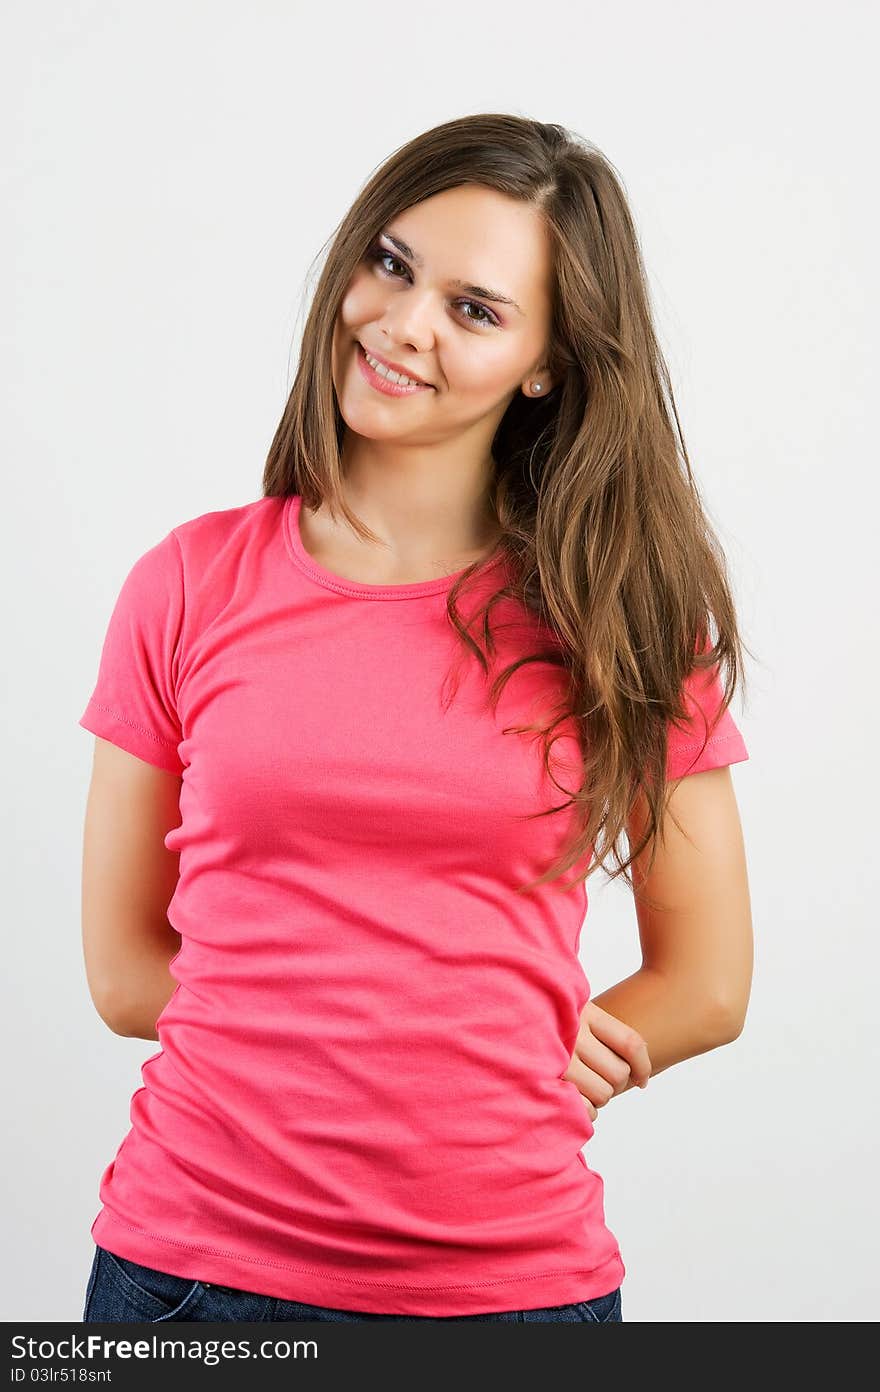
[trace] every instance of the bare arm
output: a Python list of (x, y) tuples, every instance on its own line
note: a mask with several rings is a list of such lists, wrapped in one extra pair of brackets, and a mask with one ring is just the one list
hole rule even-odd
[[(645, 848), (632, 867), (643, 964), (639, 970), (594, 998), (583, 1013), (586, 1026), (597, 1039), (603, 1039), (603, 1020), (595, 1007), (635, 1030), (647, 1046), (652, 1076), (679, 1062), (735, 1040), (743, 1029), (750, 994), (753, 965), (753, 937), (746, 861), (741, 824), (728, 765), (681, 778), (670, 798), (663, 824), (661, 843), (650, 876), (645, 875), (650, 846)], [(612, 1064), (614, 1025), (611, 1021), (606, 1077), (616, 1076), (597, 1105), (638, 1082), (624, 1062)], [(638, 803), (628, 825), (632, 845), (646, 825), (644, 803)], [(602, 1044), (589, 1039), (586, 1050), (596, 1063), (601, 1056)], [(570, 1074), (580, 1085), (587, 1077)]]
[(99, 1015), (115, 1034), (157, 1040), (155, 1023), (177, 986), (168, 966), (182, 941), (168, 920), (166, 911), (178, 880), (179, 856), (167, 849), (163, 841), (168, 831), (179, 824), (180, 777), (147, 763), (97, 736), (84, 826), (82, 876), (82, 940), (89, 991)]
[(174, 935), (164, 946), (160, 943), (145, 946), (131, 962), (132, 976), (136, 983), (131, 999), (125, 1011), (117, 1020), (114, 1031), (122, 1036), (156, 1041), (159, 1037), (156, 1023), (178, 985), (169, 968), (169, 963), (180, 948), (180, 936), (169, 926), (169, 932)]

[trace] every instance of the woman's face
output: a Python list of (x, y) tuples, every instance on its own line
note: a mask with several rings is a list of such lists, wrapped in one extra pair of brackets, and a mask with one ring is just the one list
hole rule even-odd
[[(544, 397), (552, 384), (542, 367), (550, 331), (552, 268), (547, 234), (540, 214), (532, 207), (483, 186), (464, 185), (440, 193), (392, 217), (350, 280), (335, 326), (332, 357), (333, 379), (342, 416), (351, 430), (365, 437), (412, 444), (437, 443), (473, 429), (476, 438), (490, 440), (515, 391), (523, 390), (532, 400), (531, 383), (539, 379)], [(363, 348), (429, 385), (414, 392), (392, 395), (380, 390), (364, 361)]]

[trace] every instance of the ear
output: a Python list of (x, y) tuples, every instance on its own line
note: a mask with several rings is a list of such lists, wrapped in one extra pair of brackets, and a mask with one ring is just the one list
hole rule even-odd
[[(523, 394), (530, 399), (537, 400), (547, 396), (556, 383), (547, 371), (536, 370), (523, 380), (521, 387)], [(533, 390), (539, 385), (540, 390)]]

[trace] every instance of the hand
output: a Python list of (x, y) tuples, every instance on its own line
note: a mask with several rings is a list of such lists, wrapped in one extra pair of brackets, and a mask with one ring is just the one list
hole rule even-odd
[(590, 1000), (581, 1013), (579, 1030), (571, 1060), (563, 1078), (574, 1082), (583, 1096), (593, 1122), (597, 1117), (599, 1108), (632, 1084), (645, 1088), (651, 1076), (652, 1067), (645, 1042), (638, 1032)]

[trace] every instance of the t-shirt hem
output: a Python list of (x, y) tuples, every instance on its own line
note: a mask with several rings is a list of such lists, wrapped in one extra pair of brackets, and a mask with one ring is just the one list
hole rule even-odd
[(355, 1312), (435, 1316), (443, 1316), (543, 1308), (595, 1299), (615, 1291), (623, 1282), (625, 1268), (618, 1248), (597, 1266), (526, 1273), (471, 1283), (414, 1285), (389, 1279), (379, 1280), (265, 1259), (252, 1258), (145, 1231), (121, 1220), (105, 1205), (91, 1227), (92, 1240), (115, 1255), (168, 1273), (280, 1299)]
[(185, 767), (175, 746), (163, 740), (153, 732), (138, 724), (122, 713), (100, 704), (92, 697), (78, 723), (82, 728), (114, 744), (144, 761), (181, 776)]
[(710, 737), (705, 743), (695, 741), (670, 744), (667, 759), (667, 781), (673, 781), (690, 773), (704, 771), (746, 761), (750, 756), (740, 731)]

